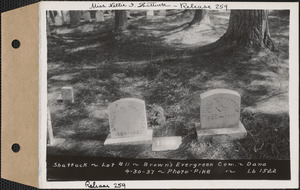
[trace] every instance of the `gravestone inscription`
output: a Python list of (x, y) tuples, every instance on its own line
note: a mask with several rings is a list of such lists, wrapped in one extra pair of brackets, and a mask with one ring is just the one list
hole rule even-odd
[(200, 95), (200, 125), (197, 127), (198, 137), (217, 137), (223, 140), (239, 139), (244, 138), (248, 135), (243, 125), (240, 121), (240, 114), (241, 98), (238, 92), (233, 91), (228, 89), (215, 89), (206, 92)]
[(123, 144), (130, 143), (137, 144), (146, 143), (152, 140), (152, 130), (147, 130), (147, 123), (145, 102), (142, 100), (131, 98), (124, 98), (126, 99), (121, 99), (109, 104), (108, 109), (109, 122), (110, 130), (110, 134), (104, 144), (120, 144), (125, 143)]
[(153, 138), (152, 147), (152, 151), (161, 151), (174, 150), (178, 149), (180, 145), (182, 142), (182, 137), (180, 136), (170, 136), (166, 137), (159, 137)]
[(230, 90), (224, 89), (218, 89), (212, 90), (207, 92), (200, 95), (200, 114), (201, 128), (216, 128), (233, 127), (238, 125), (240, 116), (240, 99), (241, 101), (240, 95), (236, 92)]

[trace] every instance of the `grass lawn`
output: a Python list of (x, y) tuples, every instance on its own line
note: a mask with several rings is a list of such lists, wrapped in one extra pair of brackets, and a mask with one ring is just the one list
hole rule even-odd
[[(72, 29), (65, 26), (61, 27), (52, 27), (52, 36), (48, 37), (48, 102), (50, 109), (54, 136), (67, 139), (64, 143), (48, 149), (48, 154), (65, 155), (78, 155), (112, 157), (141, 158), (194, 159), (289, 159), (289, 112), (288, 102), (289, 68), (289, 18), (281, 15), (276, 11), (271, 12), (269, 18), (270, 35), (279, 47), (280, 51), (275, 53), (263, 51), (258, 52), (239, 50), (209, 54), (201, 52), (201, 47), (209, 44), (220, 38), (226, 31), (228, 25), (230, 11), (210, 11), (210, 25), (187, 28), (183, 27), (187, 22), (191, 21), (193, 16), (192, 12), (184, 12), (176, 10), (168, 11), (168, 16), (148, 19), (140, 12), (134, 12), (129, 22), (129, 29), (121, 35), (113, 34), (114, 22), (112, 16), (106, 15), (106, 21), (102, 23), (82, 23), (79, 27)], [(107, 108), (108, 104), (121, 98), (139, 98), (146, 102), (148, 122), (148, 127), (154, 129), (154, 137), (178, 135), (183, 137), (183, 142), (178, 150), (158, 152), (151, 152), (151, 145), (138, 145), (105, 147), (103, 144), (109, 132), (109, 128)], [(201, 93), (217, 88), (227, 88), (238, 92), (241, 96), (241, 120), (248, 132), (247, 138), (242, 140), (224, 143), (220, 142), (202, 142), (197, 140), (195, 123), (200, 123), (200, 111), (199, 102)], [(73, 86), (75, 95), (75, 103), (66, 105), (56, 100), (60, 94), (62, 86)], [(154, 112), (160, 107), (164, 109), (167, 119), (166, 124), (162, 125), (157, 124)]]

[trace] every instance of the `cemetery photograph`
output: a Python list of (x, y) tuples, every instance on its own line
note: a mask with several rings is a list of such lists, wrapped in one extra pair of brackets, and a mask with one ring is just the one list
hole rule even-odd
[(289, 10), (227, 10), (181, 9), (160, 10), (93, 10), (71, 11), (51, 10), (47, 11), (47, 104), (48, 110), (47, 133), (47, 155), (96, 157), (107, 158), (197, 160), (290, 160), (289, 73)]

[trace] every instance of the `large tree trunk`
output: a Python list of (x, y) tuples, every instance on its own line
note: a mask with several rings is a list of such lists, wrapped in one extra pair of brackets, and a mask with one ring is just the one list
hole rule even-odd
[(122, 31), (126, 29), (128, 24), (127, 21), (127, 15), (126, 10), (116, 10), (115, 13), (115, 31), (118, 32)]
[(80, 23), (81, 18), (81, 14), (80, 11), (69, 11), (70, 19), (70, 27), (77, 27)]
[(200, 25), (202, 23), (208, 24), (210, 23), (210, 19), (208, 15), (208, 10), (201, 9), (197, 9), (199, 10), (196, 10), (192, 21), (191, 21), (189, 25), (191, 26), (196, 24)]
[(270, 36), (268, 23), (267, 16), (267, 11), (263, 10), (232, 10), (231, 12), (229, 24), (228, 28), (225, 34), (221, 37), (219, 41), (228, 44), (233, 44), (242, 47), (248, 47), (258, 49), (262, 49), (267, 48), (273, 51), (277, 50), (277, 47), (273, 41)]

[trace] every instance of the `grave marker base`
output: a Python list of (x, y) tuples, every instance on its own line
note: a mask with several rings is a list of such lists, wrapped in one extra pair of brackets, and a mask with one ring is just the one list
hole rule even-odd
[(152, 142), (152, 137), (153, 131), (152, 129), (148, 129), (147, 132), (147, 134), (143, 136), (133, 137), (115, 138), (111, 138), (111, 137), (110, 133), (105, 141), (104, 144), (105, 145), (124, 145), (128, 144), (132, 145), (139, 144), (151, 144)]
[(67, 139), (61, 138), (54, 138), (50, 141), (53, 141), (49, 144), (47, 144), (47, 147), (54, 147), (60, 144), (65, 143), (63, 142)]
[(239, 120), (239, 125), (235, 127), (227, 128), (223, 128), (205, 129), (201, 129), (197, 131), (198, 139), (205, 140), (212, 139), (222, 141), (237, 140), (241, 139), (246, 138), (247, 134), (247, 132), (243, 124)]

